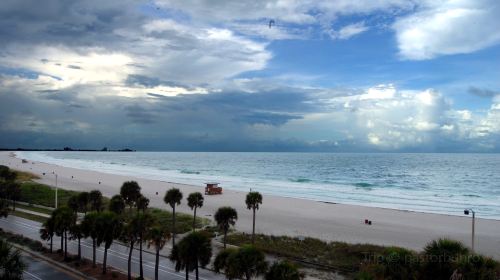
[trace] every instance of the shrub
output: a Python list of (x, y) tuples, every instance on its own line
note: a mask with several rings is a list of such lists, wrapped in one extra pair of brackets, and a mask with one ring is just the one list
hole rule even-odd
[(457, 267), (457, 260), (467, 256), (469, 250), (460, 242), (447, 239), (439, 239), (431, 242), (424, 248), (422, 274), (425, 275), (432, 275), (434, 280), (443, 279), (448, 280), (453, 273), (453, 272)]
[(479, 255), (472, 255), (466, 258), (462, 258), (458, 264), (458, 269), (462, 274), (465, 279), (488, 280), (486, 279), (498, 279), (498, 276), (500, 276), (500, 267), (497, 262), (490, 258)]

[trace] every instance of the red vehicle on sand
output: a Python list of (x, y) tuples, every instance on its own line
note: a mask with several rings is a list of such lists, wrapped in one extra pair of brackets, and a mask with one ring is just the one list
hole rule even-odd
[(205, 191), (205, 195), (211, 195), (222, 194), (222, 187), (218, 187), (219, 183), (215, 183), (214, 182), (210, 183), (206, 183)]

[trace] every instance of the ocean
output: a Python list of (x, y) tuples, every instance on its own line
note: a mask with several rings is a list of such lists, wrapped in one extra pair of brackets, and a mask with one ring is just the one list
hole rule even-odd
[(267, 194), (336, 203), (340, 203), (442, 214), (463, 215), (464, 208), (473, 208), (480, 218), (500, 219), (500, 154), (412, 154), (392, 153), (388, 154), (370, 153), (228, 153), (206, 152), (15, 152), (21, 158), (77, 168), (164, 181), (200, 185), (209, 181), (217, 181), (225, 188), (241, 191), (255, 190)]

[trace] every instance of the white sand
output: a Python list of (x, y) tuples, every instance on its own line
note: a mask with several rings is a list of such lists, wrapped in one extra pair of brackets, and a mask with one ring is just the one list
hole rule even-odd
[[(420, 213), (379, 208), (327, 203), (265, 195), (260, 209), (257, 213), (256, 231), (264, 234), (298, 236), (309, 236), (331, 241), (343, 241), (351, 243), (370, 243), (382, 245), (394, 245), (419, 250), (423, 248), (428, 241), (442, 237), (446, 237), (461, 241), (470, 247), (471, 239), (471, 217)], [(166, 209), (167, 205), (163, 201), (164, 192), (174, 186), (180, 188), (186, 198), (190, 192), (198, 191), (203, 192), (203, 186), (195, 186), (137, 178), (132, 174), (124, 176), (77, 169), (39, 162), (22, 164), (20, 159), (9, 156), (10, 152), (0, 152), (0, 164), (9, 166), (12, 168), (31, 172), (40, 176), (40, 183), (55, 185), (55, 177), (52, 172), (58, 173), (59, 187), (75, 190), (86, 190), (99, 189), (106, 196), (117, 194), (122, 183), (127, 180), (136, 180), (141, 185), (143, 194), (151, 200), (150, 205)], [(251, 232), (252, 212), (245, 207), (245, 193), (225, 189), (223, 195), (205, 196), (205, 205), (197, 211), (202, 216), (211, 217), (220, 206), (231, 206), (237, 210), (239, 217), (236, 228), (241, 231)], [(500, 260), (500, 221), (476, 218), (476, 251)], [(179, 208), (180, 212), (191, 213), (184, 198)], [(364, 218), (373, 220), (373, 225), (369, 226), (364, 224)]]

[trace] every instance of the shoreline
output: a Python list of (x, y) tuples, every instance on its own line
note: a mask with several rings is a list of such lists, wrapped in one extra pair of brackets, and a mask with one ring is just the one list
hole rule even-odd
[[(355, 201), (349, 201), (321, 200), (321, 198), (307, 197), (303, 197), (291, 194), (291, 195), (280, 193), (266, 193), (265, 191), (261, 191), (262, 194), (266, 196), (272, 196), (284, 198), (297, 199), (329, 204), (337, 204), (355, 206), (381, 209), (397, 211), (440, 215), (456, 217), (463, 217), (463, 209), (461, 208), (456, 211), (451, 212), (447, 211), (437, 211), (422, 209), (416, 209), (398, 208), (395, 204), (394, 207), (382, 205), (376, 202), (368, 203), (359, 203)], [(209, 181), (213, 179), (207, 179), (204, 181), (196, 180), (192, 181), (190, 180), (182, 182), (182, 179), (177, 178), (172, 181), (167, 177), (167, 179), (158, 177), (157, 175), (153, 175), (153, 178), (148, 178), (149, 174), (127, 170), (127, 172), (123, 170), (113, 169), (96, 170), (96, 168), (88, 168), (84, 166), (71, 164), (67, 165), (61, 165), (65, 163), (45, 161), (42, 159), (34, 159), (27, 157), (26, 160), (34, 162), (39, 161), (51, 165), (70, 168), (80, 170), (94, 171), (94, 172), (127, 177), (127, 173), (135, 172), (133, 177), (139, 179), (148, 179), (178, 186), (183, 185), (193, 187), (199, 186), (200, 182)], [(225, 189), (246, 194), (247, 192), (233, 186), (224, 185), (224, 181), (221, 182)], [(481, 219), (500, 221), (500, 216), (486, 215), (482, 213)], [(19, 151), (8, 151), (14, 158), (23, 159), (15, 152)], [(160, 168), (155, 170), (158, 171), (164, 170)], [(63, 149), (57, 152), (64, 152)], [(286, 182), (281, 182), (281, 184), (286, 184)], [(178, 179), (181, 181), (174, 181)], [(463, 207), (468, 207), (464, 205)]]
[[(449, 214), (437, 214), (404, 210), (346, 204), (271, 195), (264, 195), (263, 203), (257, 212), (256, 223), (256, 232), (271, 235), (308, 236), (328, 241), (342, 241), (350, 243), (370, 243), (380, 245), (405, 247), (411, 249), (420, 250), (429, 242), (434, 239), (446, 237), (462, 241), (466, 246), (470, 246), (471, 230), (471, 218), (467, 216), (457, 216)], [(65, 189), (84, 191), (98, 189), (107, 197), (118, 193), (122, 183), (128, 180), (136, 180), (141, 185), (143, 194), (150, 199), (151, 206), (168, 209), (162, 199), (166, 190), (172, 187), (178, 187), (185, 195), (178, 211), (186, 213), (192, 213), (186, 204), (185, 199), (190, 192), (197, 191), (203, 192), (203, 186), (199, 186), (133, 177), (134, 175), (126, 176), (67, 167), (36, 161), (23, 164), (20, 158), (12, 157), (13, 152), (0, 152), (0, 164), (19, 170), (31, 172), (41, 177), (38, 182), (55, 186), (55, 179), (51, 172), (58, 173), (58, 186)], [(246, 192), (224, 189), (224, 194), (216, 196), (205, 196), (205, 205), (197, 211), (200, 215), (211, 219), (217, 208), (223, 206), (231, 206), (237, 210), (239, 218), (236, 224), (236, 230), (250, 233), (252, 216), (244, 203)], [(500, 220), (476, 218), (476, 251), (500, 260)], [(373, 225), (369, 226), (364, 224), (365, 219), (373, 220)]]

